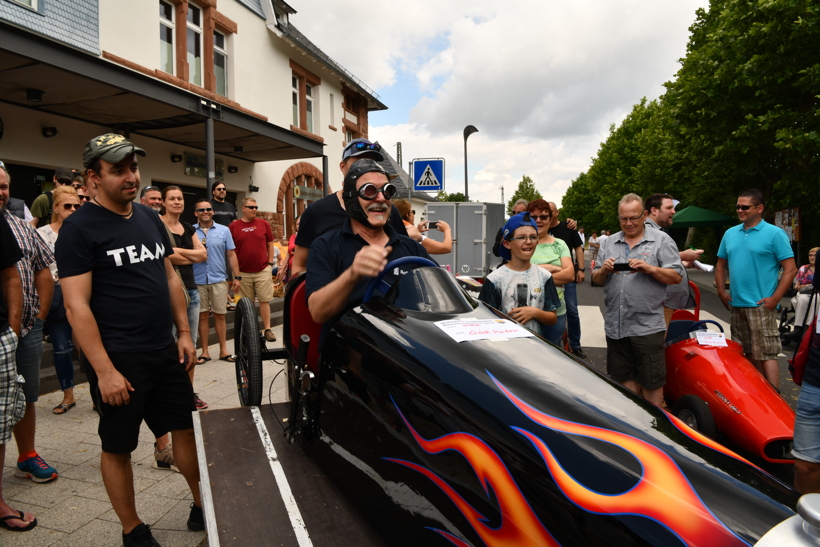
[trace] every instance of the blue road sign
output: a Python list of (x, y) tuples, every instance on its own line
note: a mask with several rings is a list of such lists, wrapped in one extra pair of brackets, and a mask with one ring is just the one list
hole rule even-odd
[(436, 192), (444, 190), (444, 158), (436, 158), (432, 159), (413, 159), (413, 189), (416, 191), (434, 191)]

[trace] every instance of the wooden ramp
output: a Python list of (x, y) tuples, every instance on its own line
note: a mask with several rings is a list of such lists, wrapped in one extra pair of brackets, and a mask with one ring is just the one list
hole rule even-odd
[(289, 402), (257, 407), (200, 411), (193, 416), (201, 478), (201, 487), (209, 546), (274, 546), (293, 547), (320, 546), (380, 546), (386, 544), (367, 524), (359, 513), (346, 502), (342, 494), (313, 460), (297, 444), (289, 445), (284, 437), (280, 419), (289, 416)]

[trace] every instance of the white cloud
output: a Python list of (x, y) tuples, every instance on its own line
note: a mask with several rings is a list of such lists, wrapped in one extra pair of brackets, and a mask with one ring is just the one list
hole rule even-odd
[(471, 198), (499, 202), (502, 183), (508, 199), (523, 174), (531, 175), (544, 196), (558, 202), (572, 179), (588, 167), (611, 123), (618, 123), (644, 95), (654, 99), (663, 92), (662, 83), (673, 78), (688, 41), (688, 28), (694, 21), (696, 8), (707, 6), (707, 0), (576, 0), (570, 3), (553, 0), (510, 0), (506, 2), (447, 0), (386, 1), (367, 4), (350, 0), (304, 0), (292, 3), (300, 12), (291, 20), (319, 46), (379, 93), (389, 108), (391, 94), (410, 105), (403, 125), (379, 125), (379, 113), (371, 114), (370, 136), (384, 143), (403, 142), (405, 158), (439, 156), (447, 158), (448, 191), (463, 189), (463, 126), (473, 123), (481, 132), (469, 138)]

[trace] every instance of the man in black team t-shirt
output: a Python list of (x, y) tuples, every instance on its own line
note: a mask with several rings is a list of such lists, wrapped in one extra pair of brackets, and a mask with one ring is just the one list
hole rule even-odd
[(231, 204), (225, 201), (227, 193), (225, 183), (217, 181), (212, 186), (212, 192), (213, 196), (211, 200), (211, 204), (213, 209), (213, 221), (224, 226), (229, 226), (233, 221), (237, 219), (237, 213), (235, 207)]
[[(302, 215), (299, 229), (297, 233), (296, 242), (290, 274), (294, 275), (306, 269), (307, 265), (309, 250), (314, 240), (325, 233), (342, 228), (347, 217), (341, 189), (311, 204)], [(385, 159), (380, 151), (382, 147), (377, 143), (372, 143), (366, 139), (361, 138), (352, 140), (344, 149), (340, 168), (345, 177), (351, 166), (360, 159), (370, 159), (380, 162)], [(396, 207), (391, 205), (391, 211), (387, 221), (399, 235), (408, 236), (399, 212)]]
[[(131, 452), (137, 448), (140, 426), (143, 419), (156, 437), (172, 432), (174, 461), (188, 483), (194, 499), (187, 525), (191, 530), (204, 530), (199, 487), (199, 474), (193, 430), (194, 395), (185, 369), (195, 365), (195, 355), (182, 287), (168, 257), (174, 252), (159, 216), (149, 208), (133, 202), (140, 180), (136, 156), (146, 154), (121, 135), (107, 134), (90, 140), (82, 158), (100, 194), (64, 222), (55, 248), (68, 317), (86, 359), (91, 394), (100, 413), (98, 430), (102, 443), (101, 470), (108, 497), (122, 525), (124, 545), (157, 545), (148, 526), (139, 520), (135, 505)], [(180, 336), (175, 345), (171, 332), (174, 323)]]

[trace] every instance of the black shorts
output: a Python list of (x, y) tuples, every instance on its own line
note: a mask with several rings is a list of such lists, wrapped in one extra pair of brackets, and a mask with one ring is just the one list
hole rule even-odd
[(155, 436), (159, 437), (171, 431), (193, 429), (192, 413), (196, 411), (192, 384), (183, 365), (178, 362), (178, 350), (174, 343), (163, 350), (139, 353), (109, 353), (109, 357), (117, 370), (129, 381), (134, 390), (130, 395), (130, 405), (112, 406), (100, 400), (97, 377), (91, 365), (86, 365), (91, 393), (100, 415), (98, 431), (104, 452), (116, 454), (129, 454), (137, 448), (141, 423), (144, 420)]
[(636, 336), (619, 339), (606, 338), (607, 344), (607, 372), (616, 382), (635, 381), (643, 388), (653, 390), (664, 386), (666, 378), (665, 351), (664, 345), (665, 331), (643, 336)]

